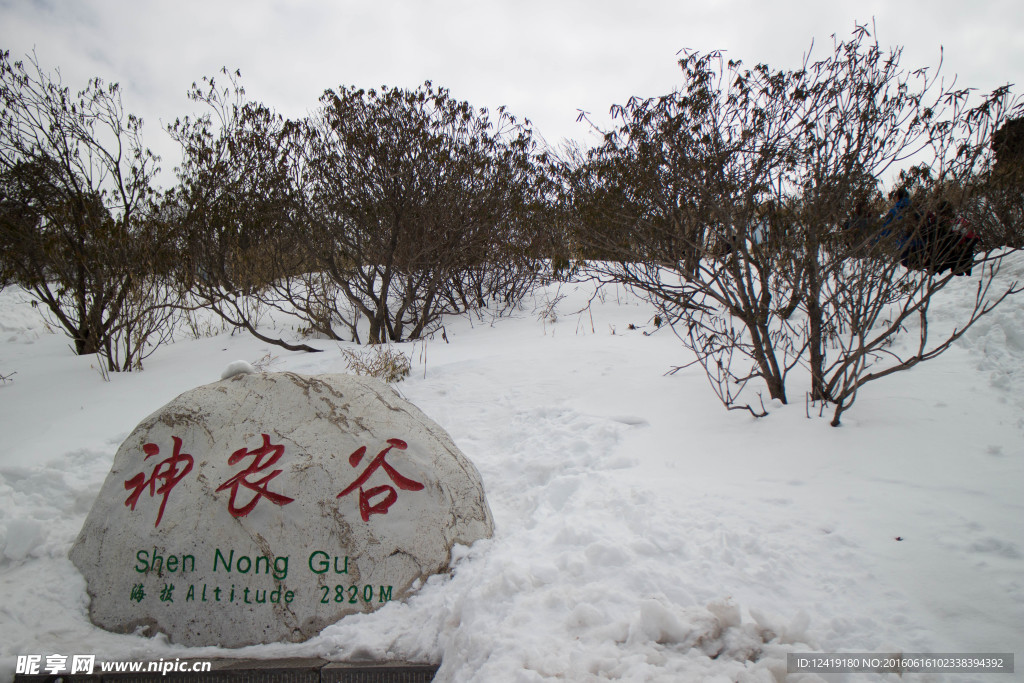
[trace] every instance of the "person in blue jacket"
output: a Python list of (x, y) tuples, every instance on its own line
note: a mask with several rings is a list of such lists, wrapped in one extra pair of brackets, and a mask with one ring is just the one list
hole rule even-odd
[(910, 198), (909, 192), (904, 188), (900, 188), (896, 194), (896, 202), (884, 217), (880, 237), (884, 237), (892, 234), (897, 235), (903, 235), (904, 239), (900, 246), (908, 239), (913, 230), (910, 219), (915, 213)]
[(922, 217), (913, 205), (911, 201), (909, 192), (904, 188), (900, 188), (895, 195), (896, 202), (884, 216), (880, 230), (874, 241), (876, 243), (882, 240), (890, 240), (893, 247), (899, 254), (901, 262), (909, 268), (915, 255), (922, 251), (925, 245), (921, 230)]

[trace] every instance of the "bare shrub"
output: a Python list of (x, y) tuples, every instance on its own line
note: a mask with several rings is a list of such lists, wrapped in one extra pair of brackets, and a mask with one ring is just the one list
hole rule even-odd
[[(772, 399), (787, 402), (787, 377), (799, 365), (811, 373), (810, 398), (832, 405), (834, 426), (865, 384), (938, 356), (983, 315), (1021, 287), (995, 281), (1002, 252), (986, 251), (976, 258), (963, 222), (971, 213), (993, 215), (992, 202), (977, 201), (993, 171), (989, 140), (1004, 122), (1021, 114), (1021, 106), (1004, 87), (973, 103), (971, 91), (953, 88), (925, 69), (909, 72), (899, 67), (900, 51), (884, 53), (865, 27), (858, 27), (849, 41), (834, 43), (832, 54), (792, 71), (776, 71), (763, 64), (749, 69), (718, 54), (686, 53), (680, 61), (684, 85), (670, 96), (633, 101), (612, 110), (620, 124), (598, 148), (564, 158), (565, 198), (574, 221), (572, 240), (600, 280), (620, 282), (647, 296), (694, 354), (724, 405), (764, 415), (764, 406), (743, 389), (763, 383)], [(932, 299), (957, 276), (974, 271), (976, 303), (953, 330), (937, 337), (928, 319)], [(911, 159), (917, 163), (900, 175), (902, 208), (882, 220), (871, 214), (881, 204), (880, 179)], [(908, 352), (896, 354), (894, 340), (912, 329), (919, 342)]]
[(207, 112), (199, 117), (179, 119), (168, 130), (182, 147), (184, 159), (178, 170), (179, 185), (168, 197), (164, 211), (167, 221), (177, 227), (177, 279), (185, 293), (199, 305), (212, 311), (231, 326), (245, 330), (261, 340), (294, 351), (320, 351), (305, 344), (289, 342), (259, 330), (261, 318), (268, 310), (294, 312), (277, 290), (285, 280), (305, 271), (307, 253), (294, 222), (297, 189), (291, 175), (301, 138), (301, 127), (260, 104), (247, 101), (237, 73), (222, 71), (227, 84), (210, 77), (191, 87), (189, 98), (208, 107)]
[(372, 344), (362, 349), (342, 349), (341, 353), (349, 371), (355, 374), (371, 376), (390, 384), (400, 382), (411, 374), (411, 361), (403, 352), (389, 344)]
[(447, 90), (427, 84), (415, 90), (392, 88), (366, 91), (345, 86), (324, 93), (321, 109), (308, 125), (304, 150), (303, 235), (316, 270), (330, 279), (342, 298), (323, 297), (315, 302), (318, 310), (328, 309), (331, 326), (320, 331), (339, 338), (332, 328), (336, 320), (356, 342), (359, 319), (367, 321), (369, 343), (420, 338), (437, 329), (443, 314), (464, 312), (494, 302), (513, 307), (532, 286), (537, 272), (532, 245), (537, 198), (535, 144), (528, 126), (500, 108), (495, 116), (452, 99)]
[(17, 282), (43, 307), (52, 322), (73, 340), (75, 352), (81, 355), (101, 354), (109, 371), (140, 369), (142, 359), (170, 336), (175, 317), (175, 304), (161, 279), (167, 256), (166, 237), (152, 218), (155, 193), (152, 183), (158, 159), (142, 144), (142, 120), (124, 110), (118, 84), (106, 84), (96, 77), (76, 95), (62, 83), (59, 73), (47, 74), (34, 58), (27, 64), (0, 53), (0, 206), (0, 244), (2, 279)]

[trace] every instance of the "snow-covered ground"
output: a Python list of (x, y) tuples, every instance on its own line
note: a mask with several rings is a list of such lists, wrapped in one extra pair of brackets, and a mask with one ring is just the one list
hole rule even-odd
[[(806, 410), (800, 377), (792, 381), (790, 406), (775, 405), (765, 420), (722, 409), (696, 366), (667, 377), (666, 371), (689, 360), (679, 341), (665, 330), (652, 334), (651, 309), (625, 290), (607, 288), (584, 313), (591, 285), (561, 285), (542, 290), (512, 319), (447, 320), (446, 339), (399, 346), (413, 359), (413, 374), (397, 388), (448, 431), (481, 472), (497, 526), (494, 538), (457, 550), (452, 574), (431, 578), (407, 604), (391, 603), (373, 614), (347, 617), (308, 642), (226, 650), (180, 647), (158, 637), (110, 634), (89, 624), (84, 580), (66, 557), (123, 438), (147, 415), (186, 389), (216, 380), (231, 361), (270, 362), (269, 369), (311, 373), (344, 371), (338, 344), (319, 341), (323, 354), (287, 353), (245, 335), (217, 334), (160, 348), (141, 372), (102, 378), (95, 359), (74, 357), (64, 336), (50, 332), (17, 288), (0, 293), (0, 374), (16, 373), (0, 390), (0, 681), (12, 676), (17, 654), (94, 653), (105, 659), (317, 656), (340, 660), (372, 657), (442, 662), (437, 681), (723, 681), (822, 680), (815, 675), (786, 675), (787, 652), (1015, 652), (1019, 663), (1024, 646), (1024, 295), (1007, 302), (941, 358), (866, 387), (838, 430)], [(962, 282), (942, 300), (936, 325), (952, 325), (971, 297), (970, 282)], [(1017, 675), (906, 675), (904, 680), (1024, 680)], [(826, 680), (870, 680), (870, 675), (827, 675)], [(554, 317), (543, 313), (558, 294)], [(1010, 270), (1024, 276), (1024, 260)]]

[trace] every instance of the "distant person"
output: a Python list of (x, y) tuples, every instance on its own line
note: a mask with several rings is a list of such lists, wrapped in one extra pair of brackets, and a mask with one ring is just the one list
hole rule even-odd
[(900, 188), (897, 192), (895, 198), (896, 200), (893, 206), (887, 213), (883, 219), (882, 228), (884, 235), (896, 233), (900, 230), (905, 228), (907, 217), (913, 213), (913, 209), (909, 193), (905, 188)]
[(870, 206), (866, 200), (859, 200), (856, 205), (851, 215), (844, 223), (842, 227), (842, 236), (848, 248), (859, 251), (862, 247), (870, 242), (875, 222), (871, 215)]
[(923, 241), (920, 237), (921, 215), (912, 204), (909, 192), (904, 188), (900, 188), (895, 195), (895, 203), (882, 219), (882, 226), (877, 236), (872, 240), (872, 244), (884, 241), (891, 244), (895, 252), (899, 253), (901, 262), (908, 268), (915, 262), (918, 253), (923, 246)]
[(914, 241), (915, 248), (905, 250), (903, 265), (907, 267), (942, 272), (941, 268), (945, 263), (954, 249), (956, 240), (952, 230), (952, 224), (955, 219), (955, 212), (950, 202), (942, 199), (935, 211), (929, 211), (921, 222), (919, 234)]
[(963, 276), (972, 274), (975, 253), (981, 242), (980, 236), (973, 231), (965, 219), (956, 216), (951, 211), (949, 219), (949, 230), (941, 237), (944, 241), (938, 250), (938, 255), (934, 264), (936, 272), (941, 273), (948, 269), (955, 275)]
[(954, 207), (948, 200), (942, 200), (933, 212), (928, 212), (920, 222), (917, 234), (912, 234), (903, 247), (901, 254), (901, 262), (906, 268), (925, 270), (939, 274), (948, 270), (957, 275), (970, 275), (973, 268), (974, 253), (981, 239), (969, 227), (963, 219), (958, 217)]

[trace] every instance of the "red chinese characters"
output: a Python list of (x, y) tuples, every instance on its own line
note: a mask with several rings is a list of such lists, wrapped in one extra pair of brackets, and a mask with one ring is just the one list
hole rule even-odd
[[(386, 514), (388, 510), (397, 500), (397, 493), (391, 485), (376, 486), (366, 489), (360, 488), (377, 470), (382, 468), (399, 488), (410, 491), (418, 491), (423, 489), (424, 485), (402, 475), (384, 459), (392, 447), (403, 451), (409, 446), (402, 439), (387, 439), (389, 446), (380, 451), (358, 478), (336, 497), (341, 499), (359, 487), (359, 506), (362, 519), (366, 522), (372, 514)], [(358, 466), (366, 452), (366, 447), (362, 446), (349, 456), (349, 463), (353, 468)], [(372, 505), (371, 498), (383, 493), (385, 497)]]
[[(159, 494), (162, 498), (157, 518), (154, 526), (158, 527), (162, 519), (170, 492), (192, 469), (195, 459), (189, 454), (181, 453), (182, 439), (172, 436), (173, 444), (173, 452), (171, 456), (160, 462), (154, 467), (147, 481), (145, 473), (140, 473), (125, 481), (124, 486), (126, 490), (133, 490), (125, 502), (133, 511), (144, 490), (148, 487), (150, 496), (154, 497)], [(144, 461), (160, 453), (160, 447), (153, 443), (145, 443), (142, 448), (146, 454)]]
[[(235, 466), (247, 458), (252, 458), (248, 465), (217, 488), (216, 492), (229, 491), (228, 512), (235, 517), (244, 517), (253, 511), (263, 497), (275, 505), (283, 506), (296, 500), (269, 488), (271, 483), (284, 470), (272, 468), (284, 454), (285, 446), (271, 443), (270, 435), (263, 433), (261, 446), (251, 449), (242, 448), (229, 455), (228, 466)], [(367, 522), (373, 514), (386, 514), (399, 497), (396, 488), (409, 491), (419, 491), (425, 488), (424, 484), (402, 475), (385, 459), (392, 449), (407, 450), (408, 444), (399, 438), (387, 439), (388, 445), (369, 461), (360, 475), (336, 497), (341, 498), (359, 489), (359, 508), (362, 519)], [(155, 526), (160, 527), (170, 493), (194, 467), (194, 457), (190, 454), (181, 452), (182, 439), (173, 435), (173, 454), (155, 465), (148, 476), (142, 471), (124, 482), (125, 489), (131, 492), (124, 504), (133, 511), (142, 495), (148, 487), (150, 497), (162, 496)], [(386, 484), (364, 488), (364, 484), (379, 470), (383, 470), (394, 486)], [(349, 463), (354, 468), (360, 465), (367, 451), (363, 445), (349, 456)], [(160, 453), (160, 447), (153, 443), (147, 443), (143, 445), (146, 460)], [(248, 489), (252, 494), (244, 504), (239, 502), (239, 495), (242, 488)]]
[[(268, 483), (284, 470), (277, 469), (255, 481), (249, 479), (273, 466), (284, 453), (285, 446), (271, 444), (269, 434), (262, 434), (263, 444), (260, 448), (250, 451), (243, 448), (236, 451), (228, 458), (228, 465), (235, 465), (244, 458), (254, 456), (252, 463), (245, 469), (218, 487), (217, 492), (230, 489), (229, 512), (236, 517), (244, 517), (252, 511), (261, 498), (266, 498), (279, 507), (294, 501), (294, 499), (269, 490)], [(252, 499), (242, 507), (237, 507), (236, 500), (240, 487), (244, 487), (254, 492)]]

